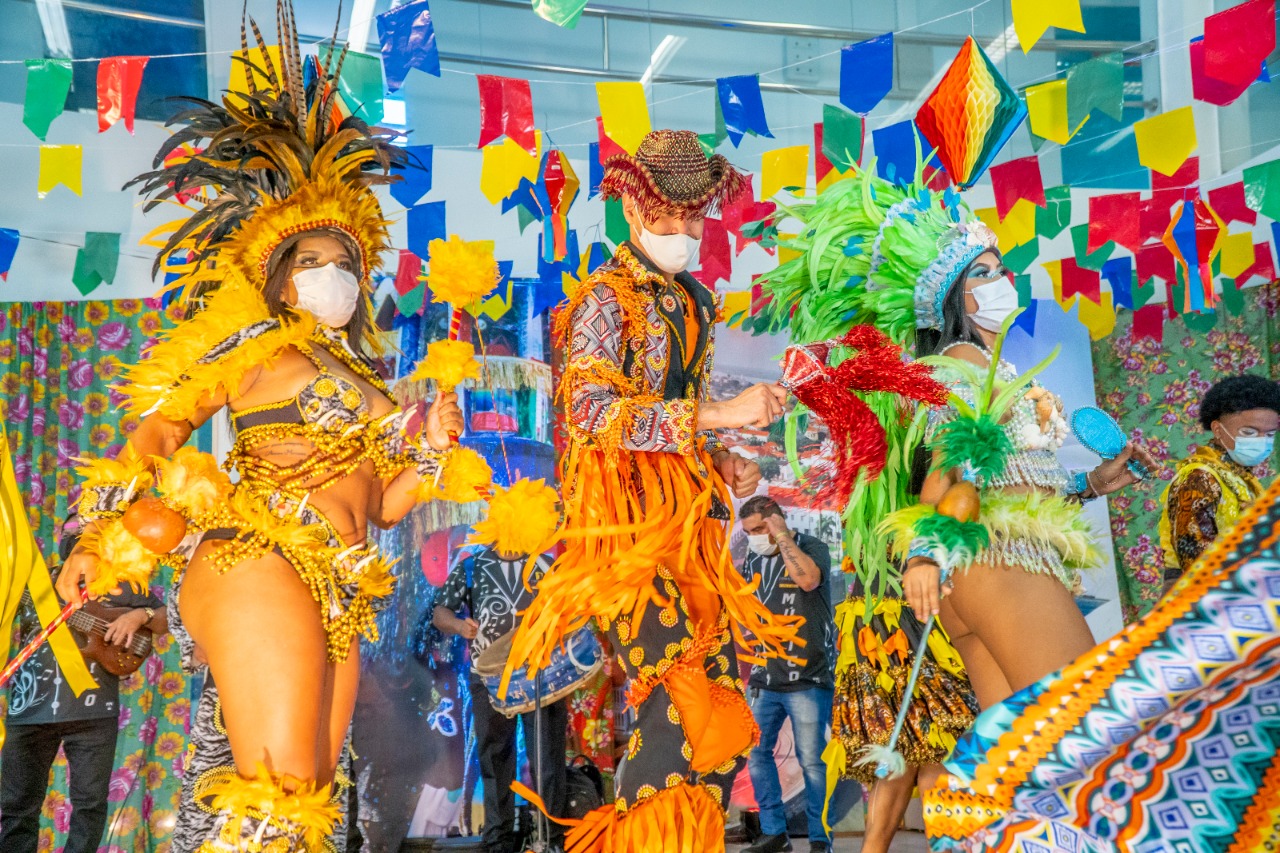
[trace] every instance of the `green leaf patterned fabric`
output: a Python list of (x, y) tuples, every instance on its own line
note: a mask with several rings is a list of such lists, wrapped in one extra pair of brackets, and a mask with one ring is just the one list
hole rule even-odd
[[(1214, 315), (1192, 317), (1193, 330), (1182, 317), (1166, 322), (1162, 343), (1132, 339), (1132, 312), (1120, 311), (1114, 333), (1092, 345), (1098, 404), (1119, 421), (1124, 430), (1143, 442), (1162, 465), (1158, 481), (1108, 499), (1123, 612), (1127, 623), (1147, 614), (1161, 594), (1163, 563), (1158, 531), (1164, 489), (1173, 475), (1172, 465), (1210, 439), (1198, 422), (1200, 399), (1219, 380), (1246, 372), (1280, 379), (1280, 330), (1276, 316), (1280, 308), (1280, 281), (1228, 295), (1232, 298)], [(1271, 473), (1261, 479), (1268, 484)]]
[[(55, 559), (58, 527), (79, 494), (74, 458), (80, 456), (113, 456), (139, 422), (137, 415), (125, 413), (110, 385), (119, 379), (123, 366), (135, 362), (151, 339), (175, 319), (151, 299), (66, 303), (0, 303), (0, 414), (7, 426), (19, 486), (28, 500), (30, 522), (47, 560)], [(191, 706), (187, 680), (179, 666), (177, 646), (166, 636), (157, 640), (156, 651), (138, 672), (120, 681), (121, 727), (110, 785), (108, 826), (100, 850), (106, 853), (167, 852), (179, 796)], [(59, 756), (43, 810), (39, 850), (62, 849), (70, 815), (65, 763)], [(162, 598), (167, 576), (153, 580)]]

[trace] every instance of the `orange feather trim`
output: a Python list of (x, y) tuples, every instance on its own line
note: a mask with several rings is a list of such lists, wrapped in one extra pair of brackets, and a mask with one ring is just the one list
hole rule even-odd
[[(547, 665), (555, 647), (594, 618), (607, 625), (619, 617), (629, 617), (636, 631), (650, 602), (667, 605), (653, 583), (658, 567), (665, 567), (681, 590), (707, 590), (721, 601), (735, 640), (741, 648), (765, 655), (795, 660), (786, 650), (788, 644), (804, 645), (796, 632), (803, 618), (778, 616), (770, 612), (755, 595), (757, 581), (749, 582), (733, 567), (727, 545), (728, 524), (707, 518), (715, 493), (726, 506), (731, 505), (723, 482), (702, 472), (712, 470), (709, 455), (703, 448), (691, 456), (653, 452), (634, 452), (610, 459), (607, 451), (572, 442), (564, 469), (565, 551), (539, 583), (538, 594), (522, 616), (509, 657), (503, 685), (515, 667), (527, 664), (532, 672)], [(745, 660), (760, 660), (757, 655), (743, 655)]]

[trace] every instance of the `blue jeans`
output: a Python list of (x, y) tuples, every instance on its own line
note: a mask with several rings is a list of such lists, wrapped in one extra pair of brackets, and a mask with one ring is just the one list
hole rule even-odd
[(826, 769), (822, 757), (831, 720), (833, 689), (813, 687), (809, 689), (787, 692), (751, 688), (753, 716), (761, 731), (760, 743), (751, 751), (748, 765), (756, 800), (760, 810), (761, 831), (767, 835), (785, 834), (787, 825), (782, 800), (782, 792), (773, 752), (785, 718), (790, 716), (797, 757), (804, 774), (809, 837), (811, 841), (831, 842), (822, 824), (826, 787)]

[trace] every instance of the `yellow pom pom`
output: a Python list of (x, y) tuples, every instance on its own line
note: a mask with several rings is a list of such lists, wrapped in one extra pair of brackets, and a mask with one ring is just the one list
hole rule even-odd
[(82, 548), (98, 557), (97, 577), (88, 587), (90, 594), (96, 596), (106, 595), (127, 583), (136, 591), (143, 592), (147, 587), (150, 578), (158, 563), (159, 557), (146, 548), (136, 537), (125, 528), (122, 520), (116, 519), (95, 530), (85, 533), (81, 541)]
[(215, 458), (211, 455), (190, 447), (183, 447), (176, 452), (170, 460), (157, 459), (158, 482), (157, 490), (162, 497), (189, 520), (197, 520), (225, 504), (230, 497), (233, 489), (231, 481), (225, 472), (220, 469)]
[(450, 340), (441, 340), (431, 343), (428, 347), (426, 357), (422, 359), (409, 377), (411, 381), (434, 380), (442, 391), (451, 391), (468, 379), (478, 379), (480, 375), (479, 363), (475, 358), (475, 348), (470, 342)]
[(443, 500), (463, 503), (486, 499), (492, 480), (492, 469), (484, 458), (473, 449), (457, 446), (449, 454), (444, 464), (438, 483), (425, 482), (420, 492), (420, 500)]
[(463, 241), (455, 234), (447, 240), (435, 239), (429, 243), (429, 270), (427, 282), (434, 302), (452, 304), (456, 309), (472, 306), (495, 288), (501, 277), (494, 255), (495, 241)]
[(500, 553), (539, 554), (552, 545), (559, 526), (560, 515), (557, 508), (558, 494), (542, 480), (520, 479), (507, 489), (497, 487), (490, 500), (486, 519), (474, 525), (470, 541), (479, 544), (492, 544)]

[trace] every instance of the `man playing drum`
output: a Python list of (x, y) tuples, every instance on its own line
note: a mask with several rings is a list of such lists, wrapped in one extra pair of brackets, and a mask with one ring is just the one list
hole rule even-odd
[[(482, 832), (486, 853), (520, 853), (524, 834), (515, 830), (514, 795), (510, 787), (516, 776), (516, 722), (522, 722), (531, 762), (536, 754), (540, 760), (541, 794), (551, 816), (558, 817), (565, 814), (567, 700), (544, 703), (540, 714), (532, 710), (509, 718), (493, 706), (483, 678), (473, 668), (470, 679), (476, 741), (484, 790), (484, 820)], [(472, 666), (486, 649), (514, 630), (520, 614), (533, 599), (533, 589), (551, 560), (540, 555), (526, 585), (523, 576), (529, 555), (486, 548), (464, 555), (451, 571), (435, 602), (433, 624), (444, 633), (458, 634), (470, 640)], [(563, 827), (552, 820), (548, 839), (555, 849), (563, 845)], [(458, 616), (465, 606), (468, 618)]]

